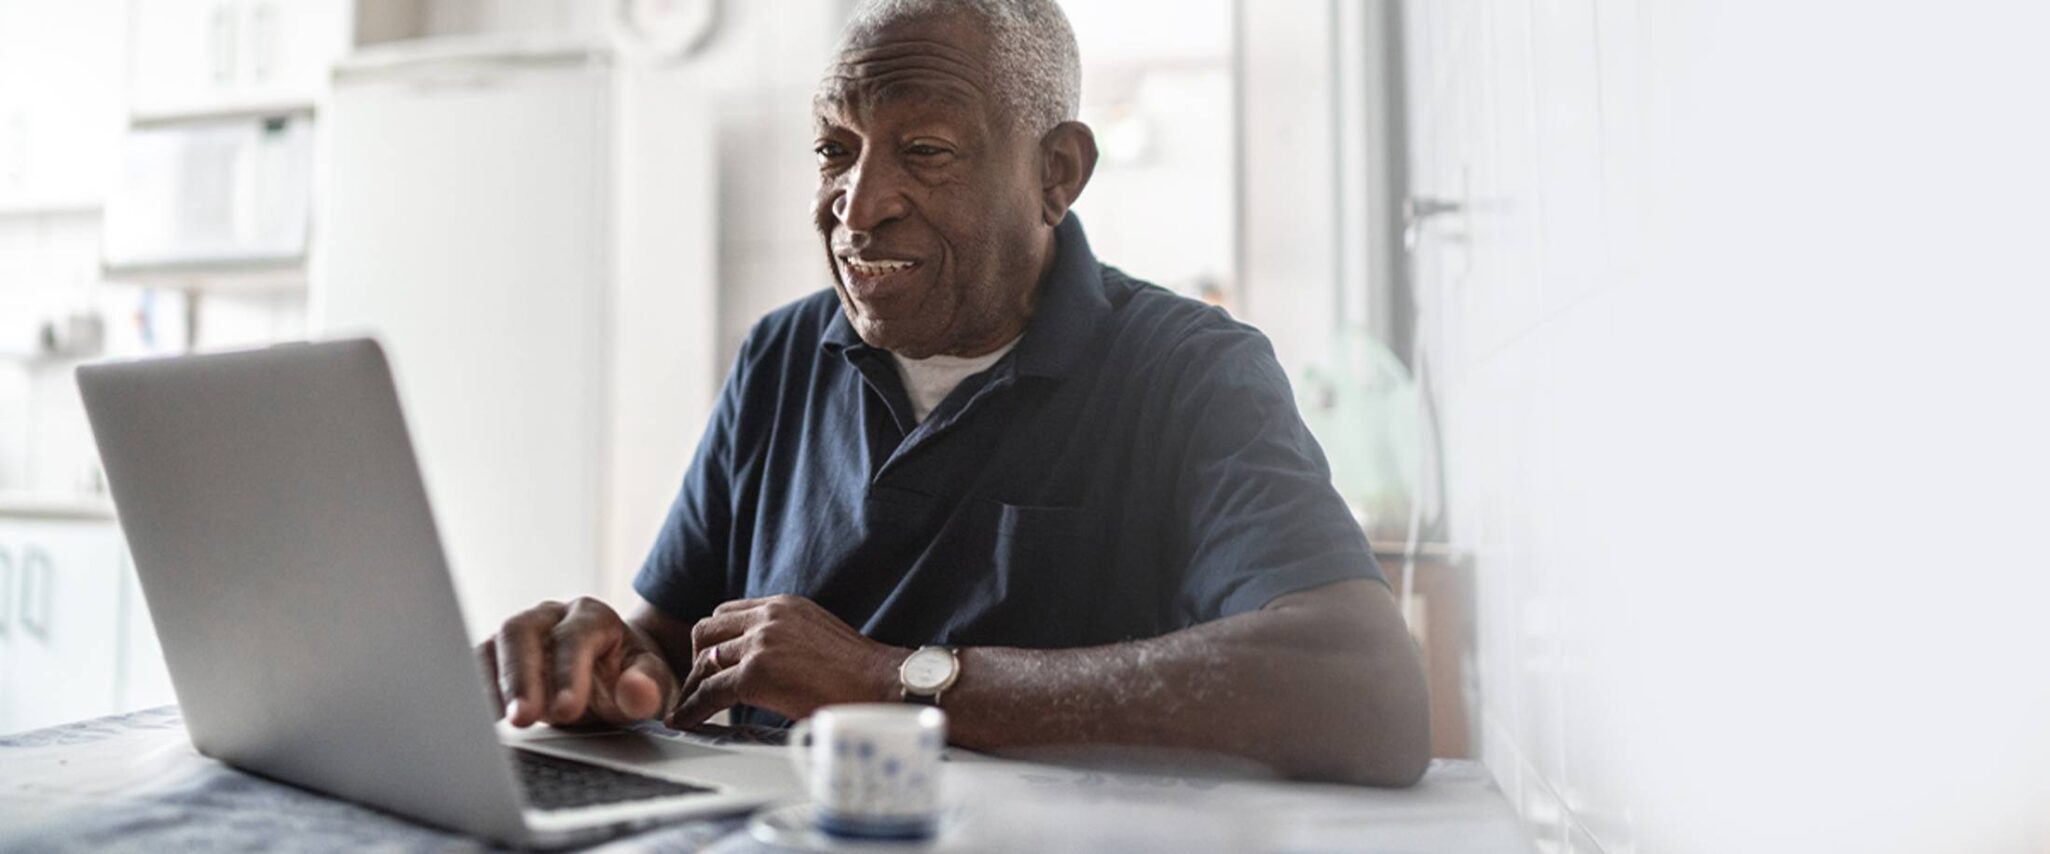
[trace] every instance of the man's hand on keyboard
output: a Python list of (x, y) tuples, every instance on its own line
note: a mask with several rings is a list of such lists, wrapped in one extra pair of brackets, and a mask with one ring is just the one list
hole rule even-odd
[(622, 619), (612, 607), (593, 598), (579, 598), (568, 603), (544, 602), (505, 621), (499, 632), (476, 648), (502, 714), (516, 726), (524, 727), (536, 723), (622, 725), (663, 715), (678, 699), (679, 682), (654, 640), (646, 632)]
[(911, 650), (888, 645), (867, 637), (812, 600), (797, 596), (783, 595), (724, 602), (691, 629), (693, 656), (682, 687), (682, 699), (667, 724), (686, 729), (739, 702), (777, 713), (793, 720), (808, 716), (819, 706), (836, 703), (894, 701), (901, 698), (898, 669)]

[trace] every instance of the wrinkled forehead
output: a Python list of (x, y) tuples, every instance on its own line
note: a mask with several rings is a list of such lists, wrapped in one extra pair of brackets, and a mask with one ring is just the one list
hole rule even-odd
[(986, 117), (994, 102), (994, 88), (988, 68), (986, 42), (978, 32), (929, 25), (892, 27), (872, 36), (851, 38), (825, 73), (814, 98), (814, 112), (820, 124), (851, 124), (872, 118), (876, 111), (899, 106), (951, 111)]

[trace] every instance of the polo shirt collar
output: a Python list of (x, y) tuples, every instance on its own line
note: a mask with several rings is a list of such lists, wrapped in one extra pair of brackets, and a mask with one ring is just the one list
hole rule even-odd
[(847, 318), (844, 298), (836, 307), (831, 320), (821, 339), (821, 349), (836, 354), (851, 348), (861, 348), (866, 346)]
[(1067, 375), (1088, 350), (1112, 309), (1104, 290), (1101, 267), (1091, 249), (1079, 218), (1070, 211), (1056, 231), (1057, 253), (1053, 271), (1043, 287), (1033, 315), (1015, 351), (1017, 371), (1022, 376), (1057, 378)]
[[(1064, 376), (1074, 368), (1112, 310), (1104, 290), (1101, 271), (1078, 217), (1071, 211), (1056, 229), (1057, 254), (1053, 270), (1042, 290), (1031, 320), (1011, 356), (1018, 375), (1057, 378)], [(837, 311), (821, 339), (821, 348), (830, 352), (870, 350), (850, 324), (844, 309)]]

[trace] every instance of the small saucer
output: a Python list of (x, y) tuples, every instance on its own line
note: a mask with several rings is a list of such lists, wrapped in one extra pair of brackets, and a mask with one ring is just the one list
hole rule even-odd
[(762, 810), (754, 814), (748, 822), (748, 833), (758, 842), (783, 848), (819, 852), (861, 852), (865, 854), (883, 854), (887, 852), (919, 852), (923, 854), (961, 850), (959, 836), (960, 818), (958, 809), (942, 811), (938, 831), (930, 838), (914, 840), (864, 839), (831, 835), (818, 828), (813, 803), (801, 802)]

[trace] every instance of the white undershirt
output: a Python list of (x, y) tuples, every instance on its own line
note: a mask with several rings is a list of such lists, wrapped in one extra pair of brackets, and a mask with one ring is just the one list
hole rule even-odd
[(900, 378), (913, 405), (915, 421), (922, 424), (936, 406), (964, 380), (989, 368), (1014, 347), (1019, 339), (1015, 338), (988, 354), (972, 357), (937, 355), (924, 359), (911, 359), (892, 353)]

